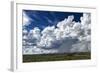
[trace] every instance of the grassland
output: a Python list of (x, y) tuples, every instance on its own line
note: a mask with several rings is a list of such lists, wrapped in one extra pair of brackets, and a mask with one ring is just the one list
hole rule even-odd
[(67, 53), (59, 54), (45, 54), (31, 55), (23, 55), (23, 62), (26, 63), (31, 62), (35, 62), (48, 61), (58, 61), (71, 60), (80, 60), (91, 59), (91, 53), (89, 52), (85, 52), (83, 53), (77, 53), (65, 54)]

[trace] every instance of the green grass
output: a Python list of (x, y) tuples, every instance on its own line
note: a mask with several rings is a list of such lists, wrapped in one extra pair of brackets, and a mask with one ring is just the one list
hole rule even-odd
[(67, 53), (61, 54), (45, 54), (31, 55), (23, 55), (23, 61), (24, 63), (29, 62), (35, 62), (48, 61), (58, 61), (71, 60), (80, 60), (91, 59), (91, 55), (90, 52), (85, 52), (83, 53), (77, 53), (65, 54)]

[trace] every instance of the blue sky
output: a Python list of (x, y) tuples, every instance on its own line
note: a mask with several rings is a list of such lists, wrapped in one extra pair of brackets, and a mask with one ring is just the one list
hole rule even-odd
[(25, 28), (28, 30), (30, 30), (34, 28), (35, 27), (39, 27), (39, 29), (43, 30), (44, 28), (48, 26), (57, 25), (57, 23), (63, 20), (69, 16), (72, 15), (74, 16), (74, 21), (79, 22), (80, 22), (80, 18), (83, 14), (84, 13), (72, 12), (63, 12), (49, 11), (45, 11), (31, 10), (23, 10), (23, 13), (24, 11), (26, 15), (30, 18), (31, 18), (30, 24)]

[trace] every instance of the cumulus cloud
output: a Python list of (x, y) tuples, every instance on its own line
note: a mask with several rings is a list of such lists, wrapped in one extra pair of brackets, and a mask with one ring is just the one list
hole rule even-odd
[[(24, 45), (24, 48), (26, 48), (23, 53), (26, 54), (39, 54), (54, 53), (63, 53), (67, 52), (65, 53), (80, 52), (85, 52), (90, 51), (91, 41), (91, 14), (87, 13), (84, 13), (82, 17), (80, 18), (81, 22), (77, 22), (73, 21), (74, 17), (73, 15), (69, 16), (63, 20), (59, 22), (58, 23), (56, 26), (49, 26), (45, 27), (42, 31), (37, 27), (36, 27), (28, 32), (27, 30), (23, 30), (23, 43), (26, 44), (26, 43), (31, 46), (30, 47), (26, 45), (27, 47), (27, 49)], [(27, 23), (26, 21), (25, 25)], [(26, 15), (25, 17), (27, 17)], [(28, 40), (25, 40), (26, 39)]]
[(89, 13), (85, 13), (84, 12), (83, 17), (80, 18), (81, 22), (81, 24), (87, 26), (85, 25), (91, 24), (91, 14)]
[(35, 27), (34, 29), (30, 31), (30, 34), (32, 34), (32, 38), (38, 40), (40, 40), (41, 37), (40, 30), (38, 27)]
[(37, 45), (40, 47), (49, 48), (53, 47), (53, 42), (55, 42), (56, 38), (55, 39), (55, 34), (54, 33), (55, 27), (53, 26), (51, 27), (49, 26), (45, 28), (41, 33), (42, 35), (40, 41)]

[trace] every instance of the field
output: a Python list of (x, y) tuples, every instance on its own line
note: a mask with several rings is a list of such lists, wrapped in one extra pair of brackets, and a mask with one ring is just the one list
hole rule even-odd
[(24, 63), (31, 62), (35, 62), (48, 61), (58, 61), (71, 60), (80, 60), (91, 59), (91, 53), (89, 52), (85, 52), (83, 53), (77, 53), (65, 54), (67, 53), (59, 54), (45, 54), (31, 55), (23, 55), (23, 61)]

